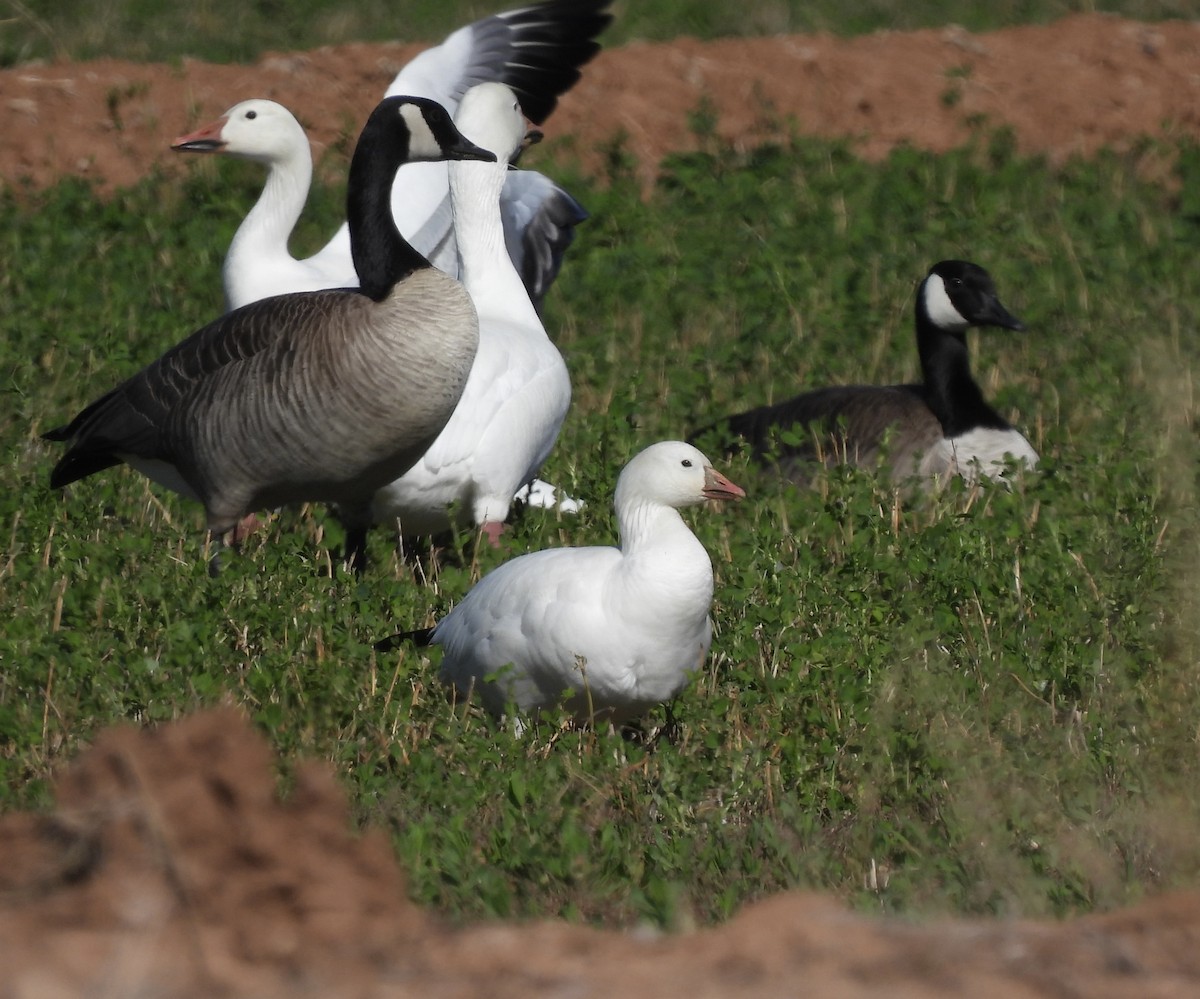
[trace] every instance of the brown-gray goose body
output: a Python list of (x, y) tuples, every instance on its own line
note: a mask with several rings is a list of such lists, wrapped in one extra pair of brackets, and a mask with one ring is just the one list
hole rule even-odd
[(372, 492), (404, 472), (427, 449), (454, 410), (479, 342), (474, 306), (462, 285), (433, 268), (402, 239), (387, 210), (392, 177), (402, 163), (437, 158), (494, 158), (461, 138), (445, 111), (432, 101), (396, 97), (384, 100), (368, 119), (352, 160), (348, 189), (348, 211), (360, 288), (309, 292), (264, 299), (229, 313), (204, 327), (45, 437), (71, 443), (51, 474), (51, 486), (59, 487), (122, 461), (205, 506), (209, 531), (220, 536), (257, 508), (306, 501), (341, 503), (352, 525), (365, 524)]

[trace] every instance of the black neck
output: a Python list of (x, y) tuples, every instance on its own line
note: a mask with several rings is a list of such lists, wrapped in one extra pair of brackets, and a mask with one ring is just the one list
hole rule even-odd
[(982, 392), (971, 374), (965, 332), (948, 330), (935, 325), (925, 309), (923, 291), (917, 296), (916, 313), (917, 341), (927, 403), (941, 424), (945, 436), (953, 437), (976, 428), (1008, 429), (1010, 425), (984, 398)]
[(406, 241), (396, 227), (391, 210), (391, 186), (397, 170), (407, 157), (407, 135), (396, 123), (384, 123), (371, 120), (368, 124), (354, 152), (348, 176), (347, 209), (352, 257), (362, 292), (375, 301), (381, 301), (390, 293), (395, 284), (419, 269), (429, 267), (430, 263)]

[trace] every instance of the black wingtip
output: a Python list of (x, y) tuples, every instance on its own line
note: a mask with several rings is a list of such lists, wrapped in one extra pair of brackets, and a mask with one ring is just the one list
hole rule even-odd
[(386, 652), (398, 647), (403, 644), (407, 643), (422, 647), (429, 645), (434, 629), (432, 627), (397, 633), (374, 643), (375, 650), (379, 652)]
[(574, 228), (589, 218), (589, 213), (571, 196), (561, 189), (555, 188), (554, 195), (544, 200), (522, 234), (523, 251), (520, 276), (537, 311), (541, 313), (544, 297), (560, 271), (565, 255), (575, 238)]
[(556, 107), (558, 98), (581, 78), (580, 68), (596, 56), (601, 47), (596, 38), (614, 19), (608, 9), (611, 0), (550, 0), (548, 2), (497, 15), (513, 33), (515, 51), (500, 79), (516, 92), (524, 114), (536, 125), (541, 125)]
[(50, 475), (50, 488), (58, 489), (120, 463), (120, 459), (108, 452), (68, 451), (55, 466)]

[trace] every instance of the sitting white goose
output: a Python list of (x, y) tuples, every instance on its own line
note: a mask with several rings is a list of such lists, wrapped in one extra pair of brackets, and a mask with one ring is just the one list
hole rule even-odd
[(442, 107), (420, 97), (383, 100), (367, 121), (351, 161), (346, 208), (352, 226), (353, 256), (362, 287), (276, 296), (229, 312), (199, 330), (82, 411), (69, 423), (43, 435), (70, 445), (51, 473), (51, 485), (56, 488), (125, 461), (155, 481), (204, 504), (210, 532), (218, 538), (258, 508), (308, 501), (337, 503), (346, 511), (359, 567), (372, 494), (411, 466), (444, 428), (465, 385), (478, 343), (478, 318), (464, 286), (429, 265), (400, 235), (386, 209), (393, 177), (401, 164), (429, 158), (494, 158), (463, 139)]
[(677, 510), (713, 500), (742, 498), (746, 493), (715, 470), (700, 451), (684, 442), (664, 441), (647, 447), (629, 462), (618, 479), (615, 498), (621, 547), (576, 547), (538, 551), (513, 559), (487, 574), (441, 622), (431, 629), (394, 636), (379, 643), (382, 650), (407, 639), (444, 648), (440, 677), (466, 695), (476, 689), (488, 710), (499, 717), (509, 704), (531, 713), (563, 703), (583, 722), (597, 717), (615, 720), (632, 718), (678, 695), (704, 662), (711, 643), (712, 566), (707, 552)]
[[(304, 207), (312, 177), (312, 158), (307, 136), (290, 111), (274, 101), (257, 99), (240, 102), (212, 123), (175, 140), (171, 147), (179, 151), (216, 152), (260, 162), (269, 169), (264, 191), (232, 240), (222, 271), (228, 309), (278, 294), (357, 285), (346, 224), (317, 254), (299, 261), (290, 254), (287, 241)], [(594, 38), (611, 21), (606, 0), (552, 0), (479, 20), (454, 32), (440, 45), (423, 52), (406, 65), (387, 90), (386, 96), (419, 95), (440, 103), (453, 115), (465, 90), (477, 83), (493, 79), (510, 85), (519, 96), (526, 116), (540, 124), (556, 106), (558, 96), (579, 80), (579, 68), (600, 49)], [(588, 215), (572, 197), (539, 172), (513, 170), (506, 179), (503, 200), (506, 244), (534, 302), (538, 306), (557, 273), (577, 225)], [(429, 163), (411, 166), (392, 189), (391, 206), (398, 228), (415, 249), (442, 271), (458, 276), (445, 165)]]
[(465, 93), (455, 118), (455, 125), (470, 141), (496, 155), (496, 163), (456, 164), (449, 175), (456, 238), (461, 260), (461, 279), (476, 306), (480, 322), (480, 344), (462, 396), (451, 419), (431, 447), (409, 471), (376, 494), (372, 511), (376, 522), (398, 521), (402, 535), (433, 534), (451, 527), (452, 507), (463, 521), (480, 526), (491, 543), (496, 546), (515, 493), (531, 481), (551, 451), (569, 406), (572, 388), (564, 360), (548, 336), (505, 249), (498, 201), (509, 161), (523, 143), (527, 129), (515, 94), (502, 83), (483, 83)]

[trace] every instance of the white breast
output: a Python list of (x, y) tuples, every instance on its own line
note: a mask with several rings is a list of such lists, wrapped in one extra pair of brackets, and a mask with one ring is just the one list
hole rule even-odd
[(1039, 456), (1024, 436), (1014, 429), (977, 428), (953, 438), (946, 439), (942, 443), (951, 462), (951, 467), (969, 481), (975, 481), (982, 475), (994, 480), (1000, 480), (1004, 478), (1008, 460), (1013, 459), (1031, 469), (1037, 466)]

